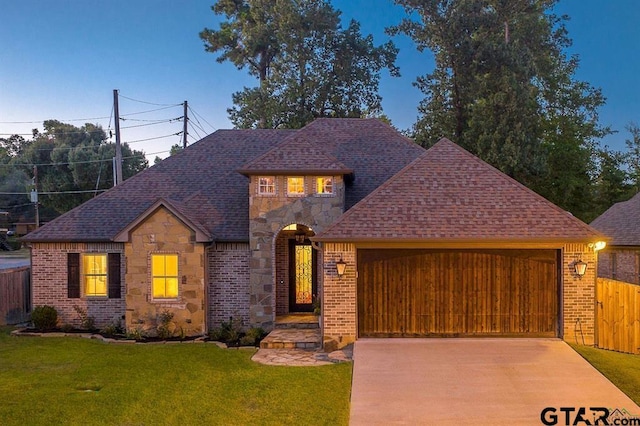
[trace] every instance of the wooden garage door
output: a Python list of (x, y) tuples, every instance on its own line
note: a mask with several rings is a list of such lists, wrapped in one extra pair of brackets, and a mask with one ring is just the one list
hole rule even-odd
[(358, 249), (358, 328), (360, 337), (418, 336), (499, 335), (556, 336), (558, 319), (557, 250), (388, 250)]

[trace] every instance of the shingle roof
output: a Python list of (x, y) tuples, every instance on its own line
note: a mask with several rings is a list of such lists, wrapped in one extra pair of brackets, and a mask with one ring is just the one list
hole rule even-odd
[(247, 175), (254, 174), (269, 174), (278, 175), (289, 174), (293, 171), (306, 174), (349, 174), (353, 171), (347, 167), (334, 157), (325, 153), (321, 147), (310, 142), (301, 137), (297, 134), (293, 134), (288, 137), (282, 142), (261, 156), (251, 161), (240, 169), (239, 172)]
[(377, 240), (428, 241), (511, 241), (515, 242), (586, 241), (602, 238), (600, 233), (545, 199), (448, 140), (442, 139), (425, 153), (357, 204), (314, 239), (321, 241), (373, 241)]
[[(316, 152), (315, 158), (336, 159), (338, 168), (343, 166), (354, 172), (355, 180), (348, 186), (345, 197), (346, 208), (352, 206), (424, 152), (422, 148), (387, 125), (374, 119), (320, 119), (299, 130), (219, 130), (173, 156), (127, 180), (120, 185), (81, 205), (26, 236), (25, 241), (87, 242), (98, 241), (113, 241), (116, 235), (161, 199), (166, 200), (194, 223), (198, 223), (215, 241), (247, 241), (249, 236), (248, 205), (248, 179), (236, 171), (263, 155), (292, 135), (296, 135)], [(302, 167), (311, 167), (308, 162), (298, 163)]]
[(640, 192), (627, 201), (621, 202), (615, 204), (592, 222), (591, 226), (612, 238), (609, 244), (615, 246), (640, 246)]
[(190, 146), (185, 150), (140, 173), (125, 181), (120, 185), (81, 205), (26, 236), (26, 241), (111, 241), (120, 231), (161, 198), (172, 201), (176, 205), (180, 205), (182, 210), (189, 210), (189, 217), (201, 224), (215, 239), (227, 241), (246, 241), (248, 237), (248, 179), (234, 171), (247, 162), (270, 149), (294, 131), (286, 130), (219, 130)]

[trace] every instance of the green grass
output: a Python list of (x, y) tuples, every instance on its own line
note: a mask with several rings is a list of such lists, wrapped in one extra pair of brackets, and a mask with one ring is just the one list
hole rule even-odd
[(640, 356), (599, 349), (591, 347), (571, 344), (572, 348), (588, 361), (592, 365), (611, 381), (615, 385), (631, 398), (636, 404), (640, 405)]
[(8, 335), (10, 328), (0, 328), (0, 417), (2, 425), (76, 424), (81, 425), (100, 424), (137, 425), (210, 424), (214, 425), (247, 424), (273, 425), (300, 424), (318, 425), (323, 424), (339, 425), (348, 423), (351, 374), (351, 363), (317, 367), (293, 367), (265, 366), (250, 361), (253, 351), (220, 349), (213, 344), (139, 345), (113, 344), (73, 337), (58, 338), (18, 337)]

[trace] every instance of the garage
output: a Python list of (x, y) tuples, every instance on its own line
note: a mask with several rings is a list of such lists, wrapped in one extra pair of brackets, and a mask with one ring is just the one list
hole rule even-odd
[(548, 249), (511, 249), (507, 250), (485, 249), (455, 250), (441, 249), (357, 249), (358, 276), (357, 287), (358, 337), (373, 337), (475, 336), (479, 335), (502, 336), (558, 337), (558, 298), (559, 290), (558, 265), (559, 251)]

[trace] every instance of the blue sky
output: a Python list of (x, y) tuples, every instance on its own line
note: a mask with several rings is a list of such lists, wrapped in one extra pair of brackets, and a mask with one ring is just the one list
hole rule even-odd
[[(135, 120), (160, 120), (181, 117), (181, 106), (163, 108), (187, 101), (196, 114), (190, 127), (189, 144), (218, 128), (231, 128), (226, 111), (231, 105), (231, 93), (256, 84), (255, 80), (228, 63), (221, 64), (215, 61), (216, 56), (205, 52), (198, 34), (204, 27), (217, 28), (220, 20), (210, 9), (213, 0), (194, 0), (178, 2), (173, 0), (56, 0), (0, 0), (0, 137), (15, 133), (29, 133), (34, 128), (42, 129), (42, 120), (92, 119), (69, 122), (79, 126), (86, 121), (109, 127), (114, 88), (120, 90), (120, 114), (129, 119), (121, 123), (123, 140), (152, 157), (165, 157), (170, 146), (181, 141), (181, 123), (177, 122), (131, 127), (151, 123)], [(581, 65), (576, 77), (604, 90), (608, 103), (600, 110), (601, 122), (620, 132), (606, 138), (602, 143), (623, 151), (628, 133), (624, 128), (629, 122), (640, 123), (640, 4), (635, 0), (562, 0), (556, 9), (557, 13), (570, 15), (568, 30), (574, 44), (570, 52), (580, 55)], [(398, 128), (409, 128), (417, 118), (417, 105), (424, 95), (411, 85), (416, 77), (432, 70), (433, 62), (430, 52), (419, 53), (409, 38), (401, 36), (392, 38), (400, 49), (398, 60), (402, 77), (397, 79), (383, 73), (380, 88), (384, 111)], [(390, 39), (383, 32), (383, 28), (398, 23), (404, 12), (387, 0), (333, 0), (333, 6), (343, 12), (343, 21), (353, 18), (361, 22), (363, 34), (373, 34), (376, 45)]]

